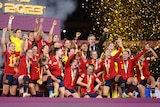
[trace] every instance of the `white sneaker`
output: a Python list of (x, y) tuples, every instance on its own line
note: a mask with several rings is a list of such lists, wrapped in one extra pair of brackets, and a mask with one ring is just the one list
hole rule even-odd
[(59, 95), (57, 93), (53, 93), (49, 95), (49, 98), (57, 97)]
[(151, 98), (156, 98), (156, 95), (153, 93), (151, 93)]
[(122, 94), (122, 98), (129, 98), (129, 97), (125, 92)]
[(28, 97), (32, 96), (28, 93), (23, 93), (23, 98)]

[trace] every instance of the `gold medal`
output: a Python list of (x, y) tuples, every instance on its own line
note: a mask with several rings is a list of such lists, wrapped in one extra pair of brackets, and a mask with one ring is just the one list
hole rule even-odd
[(141, 79), (142, 80), (146, 79), (145, 78), (142, 74)]
[(40, 85), (42, 85), (43, 81), (42, 82), (42, 78), (41, 78), (36, 82)]

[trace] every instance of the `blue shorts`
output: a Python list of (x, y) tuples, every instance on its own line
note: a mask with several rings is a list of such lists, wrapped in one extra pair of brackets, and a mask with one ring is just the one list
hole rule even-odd
[(106, 80), (104, 84), (104, 86), (106, 86), (110, 87), (113, 82), (115, 82), (115, 77), (111, 78), (110, 80)]
[(8, 74), (4, 75), (3, 80), (3, 84), (10, 85), (18, 85), (18, 79), (16, 78), (12, 75), (6, 75)]
[(64, 88), (67, 90), (71, 93), (75, 93), (75, 90), (67, 88)]
[(62, 82), (59, 83), (59, 87), (64, 87), (64, 83), (63, 78), (62, 76), (57, 76), (56, 78), (60, 80)]
[(140, 84), (144, 86), (146, 86), (147, 82), (147, 79), (143, 79), (145, 80), (141, 80)]
[(95, 98), (99, 95), (96, 93), (92, 94), (85, 94), (87, 95), (91, 98)]

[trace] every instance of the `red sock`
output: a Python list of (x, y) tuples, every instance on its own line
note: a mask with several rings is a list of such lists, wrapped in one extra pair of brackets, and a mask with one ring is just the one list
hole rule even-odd
[(68, 97), (73, 97), (73, 95), (69, 95)]
[(5, 94), (0, 95), (3, 97), (7, 97), (7, 95)]
[(10, 97), (16, 97), (16, 95), (10, 95)]
[(37, 97), (37, 95), (33, 95), (30, 97)]

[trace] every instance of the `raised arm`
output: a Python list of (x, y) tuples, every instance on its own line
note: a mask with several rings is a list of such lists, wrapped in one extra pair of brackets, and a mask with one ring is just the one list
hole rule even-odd
[(52, 26), (49, 33), (49, 42), (48, 40), (49, 43), (52, 42), (54, 29), (57, 24), (57, 21), (55, 19), (52, 24)]
[(146, 48), (137, 55), (133, 57), (135, 58), (132, 59), (134, 62), (138, 60), (144, 53), (145, 55), (145, 51), (146, 52), (150, 49), (149, 44), (146, 44), (145, 47)]
[(76, 37), (74, 39), (74, 43), (77, 44), (78, 39), (81, 35), (81, 32), (76, 32)]
[(39, 18), (36, 18), (35, 21), (35, 25), (34, 32), (38, 32), (38, 26), (39, 22), (38, 24)]
[(70, 66), (70, 62), (75, 56), (75, 54), (73, 54), (69, 56), (67, 61), (65, 65), (65, 69), (66, 69)]
[(7, 33), (7, 28), (3, 28), (2, 32), (2, 36), (1, 41), (2, 52), (5, 52), (6, 50), (5, 39), (6, 31)]
[(41, 40), (43, 33), (43, 21), (44, 21), (42, 17), (40, 20), (40, 27), (39, 28), (35, 39), (38, 41), (39, 40)]
[(115, 58), (116, 58), (121, 54), (123, 45), (122, 44), (122, 39), (118, 38), (116, 41), (117, 45), (118, 43), (119, 48), (118, 52), (113, 56), (115, 60)]
[(151, 52), (153, 56), (152, 55), (151, 60), (153, 60), (157, 58), (158, 58), (158, 56), (155, 51), (151, 48), (148, 50)]
[(12, 30), (12, 22), (14, 18), (14, 16), (12, 15), (9, 16), (8, 26), (8, 30), (9, 36), (12, 36), (13, 34), (11, 28)]
[(26, 34), (25, 33), (23, 37), (22, 48), (22, 53), (26, 51), (28, 48), (28, 35)]
[(75, 53), (79, 52), (78, 51), (78, 47), (77, 43), (78, 39), (81, 34), (80, 32), (76, 32), (76, 37), (75, 37), (73, 41), (72, 39), (72, 42), (74, 45), (76, 49), (75, 51), (77, 51)]
[(108, 35), (108, 31), (109, 32), (107, 28), (105, 28), (104, 27), (103, 32), (104, 30), (103, 35), (98, 44), (98, 46), (102, 46), (106, 39)]

